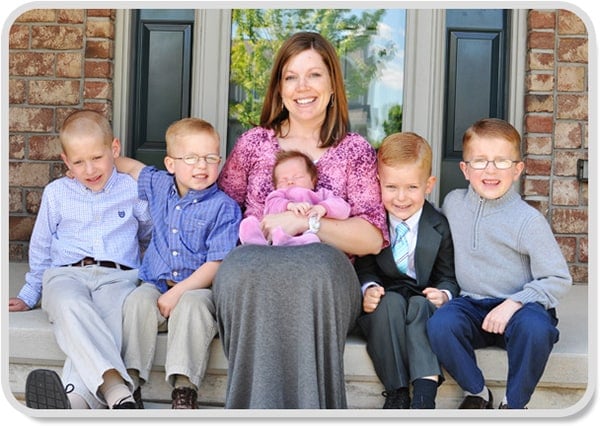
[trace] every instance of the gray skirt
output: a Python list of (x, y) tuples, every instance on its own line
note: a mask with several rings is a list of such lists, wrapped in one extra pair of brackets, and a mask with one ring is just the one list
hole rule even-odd
[(257, 409), (276, 408), (347, 408), (344, 375), (343, 355), (347, 335), (354, 325), (361, 308), (360, 286), (353, 265), (345, 254), (329, 245), (318, 243), (301, 246), (272, 246), (242, 245), (233, 250), (223, 261), (214, 280), (213, 287), (220, 336), (228, 363), (228, 377), (226, 408), (253, 408)]

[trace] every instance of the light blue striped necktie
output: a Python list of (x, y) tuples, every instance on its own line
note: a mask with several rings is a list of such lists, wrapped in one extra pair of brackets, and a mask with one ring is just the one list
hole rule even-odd
[(394, 244), (392, 250), (395, 261), (398, 268), (400, 272), (406, 274), (408, 269), (408, 265), (409, 249), (407, 240), (406, 235), (409, 229), (407, 225), (403, 222), (399, 222), (395, 228), (396, 236)]

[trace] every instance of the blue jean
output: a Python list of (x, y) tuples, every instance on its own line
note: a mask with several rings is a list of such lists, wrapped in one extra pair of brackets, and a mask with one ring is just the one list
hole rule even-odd
[(543, 373), (554, 344), (558, 341), (559, 332), (556, 326), (558, 321), (552, 311), (548, 311), (539, 303), (527, 303), (512, 316), (503, 335), (485, 332), (481, 328), (484, 318), (494, 307), (503, 302), (503, 299), (492, 298), (477, 300), (467, 297), (458, 297), (438, 309), (428, 321), (427, 329), (432, 349), (442, 364), (463, 390), (473, 393), (481, 392), (485, 383), (483, 374), (477, 365), (475, 349), (491, 346), (497, 346), (506, 350), (508, 358), (508, 373), (506, 389), (506, 395), (509, 408), (524, 408), (529, 401)]

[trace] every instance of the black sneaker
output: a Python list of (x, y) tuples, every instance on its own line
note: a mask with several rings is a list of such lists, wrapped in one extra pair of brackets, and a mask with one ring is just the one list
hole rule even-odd
[(133, 394), (133, 397), (135, 401), (136, 409), (144, 409), (144, 406), (141, 394), (141, 387), (137, 387)]
[(37, 369), (30, 372), (27, 377), (26, 381), (25, 398), (27, 407), (37, 409), (71, 409), (71, 405), (69, 400), (67, 394), (73, 391), (74, 387), (71, 383), (64, 388), (61, 379), (55, 371), (46, 369)]
[(400, 388), (396, 390), (386, 391), (382, 392), (382, 396), (386, 398), (383, 409), (410, 409), (410, 398), (408, 388)]
[(123, 398), (112, 406), (112, 409), (138, 409), (137, 405), (135, 401), (131, 401), (131, 396), (126, 396), (128, 397)]

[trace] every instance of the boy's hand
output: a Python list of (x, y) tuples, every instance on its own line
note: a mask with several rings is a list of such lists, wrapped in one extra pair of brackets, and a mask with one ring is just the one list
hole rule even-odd
[(448, 296), (445, 292), (433, 287), (428, 287), (423, 290), (423, 294), (426, 298), (428, 300), (438, 308), (440, 307), (448, 301)]
[(10, 298), (9, 301), (9, 310), (10, 312), (21, 311), (26, 311), (32, 309), (27, 305), (26, 305), (24, 301), (18, 298)]
[(366, 289), (364, 294), (363, 301), (363, 311), (367, 313), (372, 313), (377, 307), (385, 293), (384, 287), (380, 286), (371, 286)]
[(175, 307), (179, 300), (182, 294), (180, 290), (183, 287), (178, 287), (179, 283), (171, 288), (166, 292), (159, 297), (157, 303), (159, 310), (161, 314), (164, 318), (169, 318), (170, 314)]
[(503, 334), (507, 324), (516, 311), (518, 311), (522, 306), (521, 302), (517, 302), (507, 298), (505, 301), (498, 305), (487, 314), (482, 324), (482, 329), (488, 333)]

